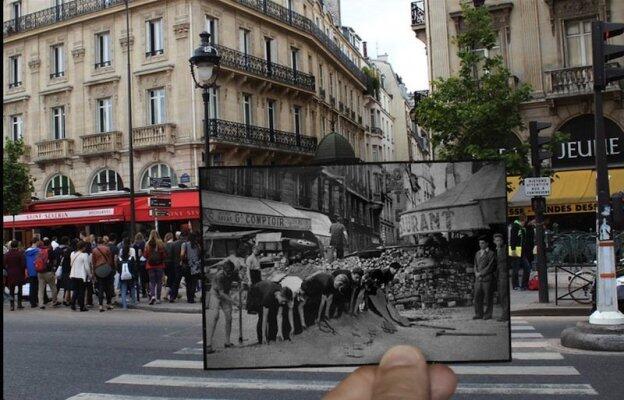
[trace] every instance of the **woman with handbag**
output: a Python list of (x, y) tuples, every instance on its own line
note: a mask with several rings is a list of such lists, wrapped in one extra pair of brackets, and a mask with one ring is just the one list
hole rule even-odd
[(198, 281), (200, 277), (201, 269), (201, 248), (199, 242), (198, 235), (192, 231), (189, 235), (188, 240), (182, 244), (181, 250), (182, 270), (186, 284), (187, 303), (195, 303), (195, 293)]
[(104, 294), (106, 294), (107, 310), (113, 310), (112, 299), (114, 292), (115, 258), (109, 248), (105, 243), (103, 237), (98, 237), (97, 241), (97, 245), (92, 251), (92, 260), (95, 282), (97, 286), (99, 307), (100, 312), (104, 312), (103, 302)]
[(130, 246), (130, 240), (127, 238), (123, 238), (122, 247), (119, 252), (117, 272), (120, 274), (120, 292), (122, 307), (124, 310), (128, 309), (127, 298), (128, 290), (130, 290), (130, 294), (131, 304), (134, 305), (138, 297), (138, 292), (136, 284), (137, 275), (136, 260), (136, 253), (134, 248)]
[(152, 305), (157, 302), (161, 303), (162, 282), (165, 266), (165, 246), (156, 230), (152, 230), (145, 246), (146, 270), (148, 271), (150, 292), (151, 298), (149, 304)]
[(80, 307), (80, 311), (89, 311), (85, 306), (85, 284), (91, 276), (91, 257), (87, 252), (88, 242), (80, 241), (77, 246), (77, 250), (71, 253), (70, 262), (71, 267), (70, 276), (73, 292), (71, 307), (72, 310), (76, 310), (76, 302), (78, 302)]

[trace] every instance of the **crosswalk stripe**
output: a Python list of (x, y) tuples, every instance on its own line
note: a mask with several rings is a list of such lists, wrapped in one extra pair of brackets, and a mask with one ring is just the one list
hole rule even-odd
[(196, 398), (164, 397), (147, 396), (127, 395), (112, 394), (96, 393), (81, 393), (66, 399), (69, 400), (218, 400), (220, 399), (208, 398)]
[(560, 360), (564, 359), (563, 355), (559, 353), (553, 352), (512, 352), (513, 359), (520, 360)]
[(512, 339), (511, 346), (512, 344), (512, 349), (519, 348), (544, 348), (549, 347), (549, 346), (548, 342), (544, 341), (513, 341)]
[(511, 330), (514, 331), (534, 331), (535, 329), (534, 327), (526, 325), (512, 325)]
[(522, 332), (516, 333), (512, 332), (511, 334), (511, 338), (513, 339), (515, 338), (519, 339), (538, 338), (544, 338), (544, 337), (541, 333), (533, 332)]
[(203, 355), (203, 349), (201, 348), (184, 348), (175, 352), (174, 353), (174, 354), (183, 355)]
[(546, 395), (599, 395), (590, 384), (537, 384), (532, 383), (526, 384), (492, 384), (464, 383), (457, 386), (456, 394), (479, 394), (518, 395), (523, 394)]
[[(451, 365), (450, 367), (457, 375), (541, 375), (561, 376), (580, 375), (577, 369), (570, 366), (467, 366), (463, 365), (459, 366), (455, 366)], [(194, 360), (155, 360), (144, 365), (144, 367), (153, 368), (192, 369), (203, 369), (203, 362)], [(255, 370), (251, 371), (297, 372), (318, 373), (352, 373), (357, 367), (304, 367), (302, 368), (274, 368)], [(531, 360), (548, 359), (561, 359), (553, 357), (560, 356), (558, 353), (521, 353), (526, 358), (516, 358), (519, 359)], [(532, 357), (531, 354), (539, 354), (542, 358), (536, 356)]]
[(524, 324), (528, 324), (529, 322), (525, 320), (519, 320), (511, 318), (511, 324), (514, 325), (519, 324), (517, 325)]

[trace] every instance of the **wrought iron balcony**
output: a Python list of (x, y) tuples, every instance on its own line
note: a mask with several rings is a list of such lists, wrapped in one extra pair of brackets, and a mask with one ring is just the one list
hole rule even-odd
[(276, 130), (267, 128), (229, 121), (214, 119), (210, 119), (210, 135), (211, 139), (222, 143), (273, 150), (279, 150), (289, 152), (302, 153), (308, 155), (313, 155), (317, 147), (317, 139), (314, 137)]
[(339, 101), (339, 111), (342, 112), (344, 111), (344, 105), (342, 101)]
[(215, 45), (219, 50), (221, 57), (221, 66), (237, 70), (279, 82), (299, 87), (305, 90), (315, 92), (315, 76), (298, 71), (280, 64), (269, 62), (264, 59), (249, 55), (221, 45)]
[(133, 147), (135, 150), (150, 149), (160, 147), (171, 147), (175, 144), (176, 128), (175, 124), (169, 123), (150, 125), (133, 129)]
[(239, 3), (301, 30), (310, 34), (322, 43), (362, 84), (366, 85), (368, 78), (363, 72), (340, 48), (327, 34), (310, 19), (298, 13), (269, 0), (235, 0)]
[(65, 71), (58, 71), (50, 74), (50, 79), (54, 79), (62, 77), (65, 75)]
[(377, 127), (375, 127), (371, 128), (371, 134), (376, 134), (382, 136), (383, 136), (383, 130), (381, 128)]
[(103, 68), (109, 66), (111, 66), (111, 61), (109, 60), (107, 61), (97, 62), (94, 64), (94, 68), (97, 69)]
[(416, 25), (420, 25), (425, 23), (424, 0), (419, 0), (411, 2), (411, 12), (412, 26)]
[(15, 82), (10, 82), (9, 85), (9, 89), (11, 89), (19, 87), (23, 84), (22, 83), (21, 81), (17, 81)]
[(333, 107), (335, 107), (336, 103), (336, 98), (334, 96), (330, 96), (330, 105)]
[(4, 22), (3, 27), (3, 32), (5, 36), (35, 29), (95, 12), (118, 5), (126, 3), (125, 0), (75, 0), (68, 2), (19, 17)]
[(52, 140), (47, 140), (36, 143), (36, 153), (35, 162), (42, 162), (66, 159), (70, 158), (74, 152), (74, 140), (70, 139), (56, 139)]
[[(546, 90), (547, 95), (556, 97), (563, 96), (571, 96), (581, 94), (588, 94), (592, 92), (594, 80), (592, 66), (579, 66), (553, 70), (545, 72)], [(620, 63), (609, 63), (606, 67), (617, 67)], [(617, 83), (611, 83), (606, 89), (617, 87)]]
[(111, 132), (99, 133), (81, 136), (82, 142), (82, 155), (84, 156), (108, 154), (118, 152), (123, 149), (122, 138), (122, 133), (118, 131), (113, 131)]
[(358, 115), (358, 124), (362, 125), (363, 121), (362, 116)]

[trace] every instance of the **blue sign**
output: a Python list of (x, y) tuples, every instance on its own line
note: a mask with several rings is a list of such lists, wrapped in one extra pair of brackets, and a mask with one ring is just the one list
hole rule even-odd
[(185, 173), (180, 176), (180, 183), (185, 183), (183, 184), (189, 183), (191, 182), (191, 178), (189, 174), (187, 173)]

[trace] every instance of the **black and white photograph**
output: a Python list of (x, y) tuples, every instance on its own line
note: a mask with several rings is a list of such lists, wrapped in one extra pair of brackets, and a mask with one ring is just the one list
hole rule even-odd
[(506, 361), (510, 359), (508, 265), (505, 243), (506, 186), (504, 165), (499, 162), (400, 163), (291, 167), (216, 167), (201, 169), (201, 193), (204, 275), (204, 352), (206, 369), (219, 369), (359, 365), (377, 363), (388, 348), (402, 344), (418, 345), (431, 362)]

